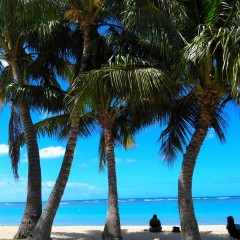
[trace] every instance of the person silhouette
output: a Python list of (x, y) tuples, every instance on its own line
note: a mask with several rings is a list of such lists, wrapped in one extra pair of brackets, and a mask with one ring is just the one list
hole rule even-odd
[(149, 226), (149, 231), (152, 232), (161, 232), (162, 229), (160, 220), (158, 219), (156, 214), (155, 213), (151, 219), (150, 218), (149, 224), (150, 228)]

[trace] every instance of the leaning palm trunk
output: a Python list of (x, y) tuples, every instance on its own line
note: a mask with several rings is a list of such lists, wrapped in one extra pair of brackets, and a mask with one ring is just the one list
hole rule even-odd
[(119, 214), (118, 203), (117, 180), (116, 177), (115, 161), (114, 150), (114, 145), (112, 133), (111, 128), (104, 128), (104, 136), (106, 151), (107, 164), (108, 172), (108, 208), (106, 221), (103, 234), (103, 239), (106, 240), (122, 240)]
[[(79, 129), (79, 124), (75, 123), (74, 119), (69, 133), (69, 137), (62, 165), (55, 185), (47, 202), (45, 209), (35, 227), (29, 235), (27, 239), (30, 240), (46, 240), (50, 239), (52, 226), (54, 218), (58, 209), (60, 202), (66, 186), (70, 172), (77, 140), (78, 133)], [(89, 57), (90, 59), (91, 57), (90, 42), (88, 34), (90, 34), (91, 31), (89, 31), (85, 35), (84, 42), (83, 53), (81, 61), (80, 73), (88, 70)], [(78, 117), (78, 113), (74, 114)]]
[[(26, 140), (28, 160), (28, 177), (27, 198), (23, 217), (21, 223), (17, 232), (14, 238), (26, 238), (33, 228), (37, 222), (41, 214), (42, 210), (41, 184), (41, 172), (39, 152), (36, 133), (34, 127), (31, 117), (30, 113), (30, 109), (22, 104), (21, 103), (19, 107), (20, 111), (20, 115), (23, 126), (25, 139)], [(20, 69), (16, 61), (13, 61), (11, 64), (14, 80), (20, 84), (23, 84), (23, 82)]]
[[(215, 101), (213, 105), (205, 103), (207, 104), (202, 105), (200, 118), (197, 126), (190, 142), (187, 148), (186, 153), (184, 156), (178, 184), (178, 200), (180, 219), (181, 226), (182, 232), (182, 239), (187, 240), (199, 240), (201, 239), (198, 227), (198, 224), (195, 216), (192, 195), (192, 179), (197, 157), (204, 140), (206, 137), (208, 130), (211, 125), (211, 121), (213, 112), (215, 109), (216, 103)], [(210, 98), (211, 101), (214, 98)], [(206, 102), (206, 98), (204, 101)]]
[(59, 175), (52, 191), (46, 205), (45, 209), (41, 215), (36, 225), (26, 240), (50, 240), (51, 232), (53, 221), (59, 206), (62, 197), (67, 183), (74, 155), (78, 134), (79, 130), (79, 126), (77, 123), (73, 123), (70, 130), (69, 135), (68, 143), (67, 144), (63, 161)]

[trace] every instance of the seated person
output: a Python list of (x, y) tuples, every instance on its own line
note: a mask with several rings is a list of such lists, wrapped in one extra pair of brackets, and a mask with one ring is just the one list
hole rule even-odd
[(155, 213), (151, 219), (150, 218), (149, 224), (150, 228), (149, 226), (149, 231), (152, 232), (160, 232), (162, 229), (160, 220), (158, 219), (156, 214)]
[(230, 217), (227, 217), (228, 225), (227, 223), (227, 228), (228, 230), (229, 226), (234, 225), (237, 230), (240, 231), (240, 224), (235, 224), (234, 219), (232, 216), (228, 216)]

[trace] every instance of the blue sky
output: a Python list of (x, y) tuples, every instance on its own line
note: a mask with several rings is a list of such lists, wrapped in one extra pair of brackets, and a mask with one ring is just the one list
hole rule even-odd
[[(159, 157), (159, 144), (157, 140), (162, 129), (156, 126), (145, 130), (136, 136), (136, 148), (126, 151), (123, 149), (116, 149), (116, 162), (119, 198), (177, 197), (177, 184), (182, 160), (182, 156), (178, 157), (173, 167), (169, 168)], [(193, 196), (226, 196), (239, 195), (240, 191), (240, 140), (239, 114), (229, 109), (229, 127), (227, 133), (227, 141), (223, 146), (219, 143), (214, 133), (210, 130), (200, 152), (194, 174), (193, 185)], [(99, 136), (96, 134), (87, 139), (79, 139), (68, 184), (63, 197), (64, 200), (85, 199), (102, 199), (107, 198), (107, 171), (99, 173), (98, 168), (98, 146)], [(0, 202), (9, 201), (25, 201), (26, 197), (27, 181), (27, 169), (28, 165), (26, 155), (26, 147), (21, 148), (21, 161), (19, 167), (19, 173), (20, 177), (18, 182), (14, 181), (8, 154), (8, 129), (9, 111), (5, 107), (0, 113), (1, 124), (0, 143)], [(59, 142), (55, 139), (39, 139), (42, 172), (43, 200), (47, 200), (58, 174), (63, 156), (66, 142)], [(39, 119), (45, 117), (39, 115)]]

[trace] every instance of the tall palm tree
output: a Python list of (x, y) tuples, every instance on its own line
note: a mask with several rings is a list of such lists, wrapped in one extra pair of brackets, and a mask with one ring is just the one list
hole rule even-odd
[[(134, 143), (132, 139), (133, 134), (143, 125), (141, 122), (136, 124), (137, 118), (136, 109), (144, 111), (142, 102), (145, 102), (144, 99), (149, 99), (150, 92), (156, 92), (160, 89), (164, 92), (158, 100), (167, 103), (170, 99), (171, 87), (168, 83), (167, 78), (162, 71), (155, 69), (145, 63), (145, 67), (142, 61), (140, 65), (140, 60), (128, 57), (120, 56), (115, 56), (99, 70), (93, 70), (79, 76), (71, 87), (70, 90), (71, 95), (75, 96), (70, 103), (71, 107), (81, 106), (88, 111), (87, 115), (97, 120), (102, 130), (102, 135), (101, 142), (104, 149), (101, 148), (100, 155), (107, 165), (108, 175), (108, 210), (104, 230), (102, 235), (104, 240), (117, 239), (122, 240), (120, 220), (118, 209), (118, 203), (117, 180), (115, 162), (115, 156), (114, 149), (117, 142), (121, 143), (125, 147)], [(154, 77), (148, 72), (155, 71)], [(146, 89), (142, 94), (142, 88)], [(148, 104), (145, 108), (151, 106)]]
[[(239, 35), (239, 25), (240, 21), (239, 14), (239, 1), (187, 1), (185, 7), (189, 20), (190, 24), (181, 31), (185, 41), (184, 55), (186, 72), (183, 76), (184, 81), (182, 82), (187, 88), (187, 93), (176, 105), (173, 110), (168, 127), (162, 134), (162, 138), (163, 142), (161, 148), (167, 160), (172, 161), (177, 151), (184, 152), (184, 145), (187, 145), (183, 158), (182, 167), (179, 178), (178, 189), (178, 200), (181, 224), (182, 234), (183, 239), (200, 239), (198, 226), (194, 211), (192, 195), (192, 179), (198, 155), (207, 133), (210, 128), (214, 129), (221, 142), (225, 141), (224, 132), (227, 125), (224, 115), (224, 107), (229, 103), (233, 103), (235, 98), (233, 92), (238, 91), (239, 65), (240, 44), (236, 41), (236, 36)], [(188, 143), (189, 133), (191, 137)]]
[(103, 18), (101, 16), (104, 0), (73, 0), (75, 1), (68, 0), (64, 0), (67, 5), (67, 9), (64, 15), (64, 18), (70, 20), (71, 22), (78, 23), (83, 36), (83, 49), (81, 61), (81, 67), (80, 72), (91, 70), (100, 66), (96, 66), (96, 58), (93, 62), (93, 53), (92, 49), (94, 41), (96, 41), (99, 36), (97, 30), (99, 21)]
[[(39, 43), (46, 38), (47, 34), (55, 25), (52, 16), (55, 15), (55, 8), (50, 1), (19, 1), (21, 0), (6, 1), (2, 0), (0, 3), (1, 7), (1, 18), (0, 53), (1, 59), (5, 60), (9, 65), (5, 69), (9, 69), (11, 74), (10, 81), (19, 86), (22, 87), (33, 79), (33, 75), (36, 75), (36, 65), (32, 70), (34, 60), (36, 59), (37, 53), (41, 55), (39, 49), (36, 52), (36, 46), (33, 47), (33, 38)], [(9, 136), (10, 142), (9, 153), (13, 163), (14, 173), (17, 177), (17, 166), (19, 158), (19, 150), (20, 146), (19, 139), (19, 127), (22, 123), (27, 147), (27, 151), (29, 163), (28, 166), (28, 189), (25, 209), (22, 220), (15, 238), (26, 238), (35, 225), (42, 211), (41, 182), (41, 172), (38, 146), (36, 133), (33, 124), (30, 113), (30, 106), (28, 102), (15, 101), (11, 96), (12, 114), (10, 121), (13, 127), (9, 129), (16, 132), (10, 131)], [(46, 81), (46, 76), (42, 76)], [(45, 11), (39, 11), (40, 8)], [(50, 77), (47, 79), (51, 82)], [(51, 23), (49, 26), (49, 19)]]
[[(77, 106), (72, 112), (71, 117), (71, 121), (67, 144), (63, 161), (61, 169), (57, 180), (51, 193), (44, 210), (40, 217), (38, 222), (27, 238), (28, 240), (33, 239), (40, 239), (45, 240), (50, 239), (51, 232), (53, 221), (65, 189), (70, 172), (77, 140), (79, 132), (79, 119), (82, 113)], [(97, 66), (95, 65), (96, 61), (96, 57), (92, 54), (95, 52), (92, 50), (92, 41), (95, 41), (99, 36), (97, 31), (98, 15), (102, 7), (101, 1), (80, 1), (82, 0), (70, 1), (66, 0), (65, 2), (68, 7), (65, 13), (65, 18), (80, 24), (80, 28), (83, 36), (83, 44), (79, 70), (80, 71), (75, 73), (76, 76)], [(46, 218), (49, 221), (45, 221)]]
[[(182, 167), (179, 179), (178, 196), (182, 235), (182, 239), (200, 239), (197, 221), (194, 212), (192, 196), (192, 178), (198, 154), (209, 129), (213, 128), (221, 141), (225, 141), (224, 132), (227, 125), (224, 117), (223, 110), (227, 103), (234, 102), (234, 97), (238, 95), (239, 59), (239, 44), (236, 36), (239, 35), (239, 1), (205, 0), (198, 1), (194, 0), (184, 1), (171, 1), (172, 7), (167, 6), (165, 1), (135, 0), (140, 12), (137, 16), (141, 16), (140, 20), (144, 19), (144, 23), (151, 33), (155, 34), (155, 40), (158, 41), (162, 39), (162, 33), (165, 28), (167, 38), (166, 43), (171, 43), (172, 39), (176, 39), (183, 38), (179, 45), (172, 49), (176, 56), (176, 50), (178, 50), (178, 54), (182, 59), (181, 63), (178, 68), (184, 70), (179, 72), (179, 76), (174, 75), (178, 81), (186, 90), (181, 92), (182, 97), (175, 101), (173, 105), (169, 105), (172, 109), (169, 118), (168, 126), (162, 134), (160, 139), (162, 143), (161, 149), (165, 160), (172, 164), (178, 151), (184, 152)], [(179, 7), (175, 10), (174, 5)], [(185, 146), (187, 151), (184, 153)], [(168, 26), (169, 30), (165, 27)]]
[[(85, 101), (86, 106), (89, 111), (89, 115), (96, 119), (103, 132), (102, 135), (103, 139), (102, 140), (104, 148), (101, 155), (106, 160), (108, 175), (108, 208), (106, 221), (103, 233), (103, 239), (107, 240), (111, 239), (115, 239), (122, 240), (118, 203), (117, 178), (116, 173), (114, 148), (115, 144), (114, 131), (116, 134), (116, 128), (117, 120), (123, 120), (125, 115), (121, 113), (126, 109), (126, 102), (116, 95), (111, 93), (110, 89), (105, 86), (104, 85), (101, 92), (99, 85), (96, 82), (94, 85), (90, 84), (87, 86), (91, 86), (95, 90), (93, 91), (87, 87), (86, 88), (85, 78), (82, 83), (78, 81), (76, 86), (72, 86), (74, 93), (78, 88), (79, 92), (85, 86), (84, 90), (87, 94), (81, 101)], [(128, 137), (131, 132), (126, 131)], [(124, 143), (127, 143), (126, 139)]]
[[(25, 81), (23, 73), (24, 65), (25, 64), (23, 59), (29, 59), (29, 58), (24, 49), (24, 45), (27, 39), (29, 28), (26, 28), (28, 19), (30, 21), (26, 16), (27, 9), (25, 8), (27, 4), (22, 1), (7, 1), (1, 0), (0, 5), (1, 16), (0, 23), (1, 21), (0, 34), (0, 45), (1, 59), (5, 60), (9, 65), (14, 81), (22, 85)], [(41, 173), (38, 146), (36, 136), (28, 106), (21, 104), (18, 107), (25, 134), (27, 146), (27, 152), (29, 161), (28, 182), (28, 194), (24, 213), (20, 227), (16, 237), (19, 238), (26, 237), (37, 221), (42, 211), (41, 190)], [(25, 20), (23, 20), (23, 16), (25, 16)], [(22, 9), (23, 11), (19, 14)]]

